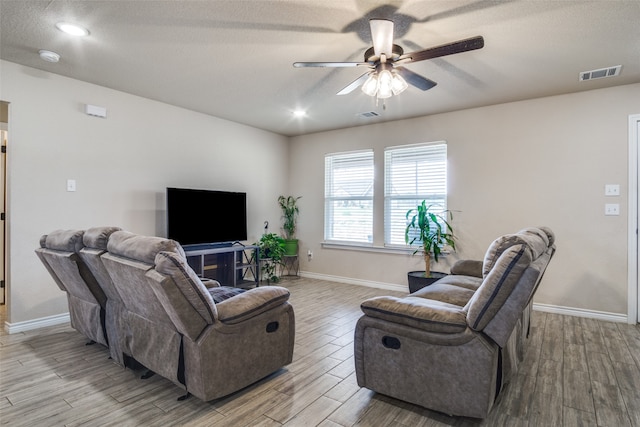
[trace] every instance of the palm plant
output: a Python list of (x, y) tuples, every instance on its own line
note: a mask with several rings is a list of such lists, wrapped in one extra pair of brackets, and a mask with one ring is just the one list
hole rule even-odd
[[(455, 251), (455, 237), (451, 226), (444, 215), (433, 212), (434, 205), (427, 205), (424, 199), (416, 208), (411, 209), (406, 213), (406, 217), (409, 221), (405, 231), (405, 242), (410, 245), (417, 244), (421, 245), (412, 253), (415, 254), (420, 251), (424, 253), (425, 267), (425, 277), (430, 277), (431, 273), (430, 265), (432, 253), (436, 263), (444, 245), (448, 245)], [(444, 212), (452, 219), (452, 213), (448, 210)]]
[(288, 196), (286, 197), (281, 195), (278, 199), (278, 202), (282, 210), (284, 220), (283, 229), (285, 233), (285, 239), (294, 239), (295, 237), (297, 217), (299, 213), (299, 209), (297, 205), (297, 201), (302, 197), (298, 197)]

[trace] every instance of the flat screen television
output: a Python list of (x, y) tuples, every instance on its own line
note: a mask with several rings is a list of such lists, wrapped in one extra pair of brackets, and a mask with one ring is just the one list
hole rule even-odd
[(182, 246), (200, 244), (229, 244), (247, 239), (246, 193), (222, 191), (176, 188), (167, 188), (166, 192), (167, 202), (167, 238), (178, 241)]

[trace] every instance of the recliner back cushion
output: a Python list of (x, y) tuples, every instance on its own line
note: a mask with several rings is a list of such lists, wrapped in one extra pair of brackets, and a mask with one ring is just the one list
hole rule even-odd
[(138, 235), (125, 231), (117, 231), (110, 236), (107, 246), (108, 251), (113, 254), (152, 265), (155, 263), (155, 258), (158, 253), (163, 251), (179, 253), (184, 256), (184, 252), (181, 246), (175, 241), (159, 237), (145, 236)]
[(83, 240), (84, 246), (105, 251), (107, 250), (107, 246), (109, 238), (114, 232), (122, 230), (118, 227), (94, 227), (89, 229), (84, 232)]
[(41, 237), (40, 242), (41, 247), (60, 251), (73, 252), (77, 252), (84, 246), (83, 241), (84, 230), (57, 230)]
[(532, 251), (528, 245), (520, 243), (506, 246), (507, 242), (512, 243), (518, 239), (508, 239), (501, 248), (500, 254), (495, 261), (493, 266), (484, 279), (481, 285), (465, 307), (468, 311), (467, 320), (469, 327), (478, 331), (483, 329), (491, 320), (500, 309), (518, 283), (523, 273), (532, 261)]
[(185, 258), (176, 253), (162, 251), (155, 256), (155, 270), (164, 275), (171, 277), (178, 288), (185, 298), (208, 324), (212, 324), (217, 317), (217, 314), (214, 302), (206, 287), (202, 283), (195, 273), (187, 263)]
[(548, 249), (549, 241), (545, 235), (536, 233), (532, 230), (538, 230), (540, 229), (526, 229), (518, 233), (501, 236), (492, 243), (486, 253), (483, 263), (483, 277), (486, 278), (500, 258), (503, 252), (516, 245), (524, 245), (528, 247), (531, 252), (531, 258), (536, 259)]
[(107, 249), (107, 245), (110, 235), (115, 232), (121, 230), (119, 227), (94, 227), (85, 231), (83, 241), (85, 246), (79, 252), (80, 257), (87, 266), (109, 299), (117, 301), (121, 301), (121, 297), (118, 293), (104, 265), (100, 256), (105, 253)]

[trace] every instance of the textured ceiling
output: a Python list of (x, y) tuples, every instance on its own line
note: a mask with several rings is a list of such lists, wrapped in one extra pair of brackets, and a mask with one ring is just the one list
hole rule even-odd
[[(640, 82), (640, 0), (604, 1), (398, 1), (330, 0), (132, 1), (0, 0), (0, 57), (5, 60), (70, 77), (286, 135), (294, 135), (419, 116), (486, 105)], [(371, 46), (368, 19), (385, 18), (395, 21), (395, 42), (409, 52), (478, 35), (485, 37), (484, 49), (406, 65), (411, 70), (439, 83), (426, 93), (412, 87), (385, 102), (385, 108), (358, 90), (342, 97), (335, 94), (365, 71), (361, 68), (332, 69), (322, 68), (295, 69), (291, 64), (296, 61), (361, 61), (365, 50)], [(578, 72), (622, 64), (623, 68), (619, 77), (579, 82)], [(78, 22), (90, 29), (91, 35), (77, 40), (55, 29), (58, 21)], [(52, 50), (62, 55), (59, 64), (46, 63), (37, 56), (40, 49)], [(307, 118), (293, 118), (292, 109), (306, 109)], [(375, 111), (381, 116), (364, 120), (357, 113)]]

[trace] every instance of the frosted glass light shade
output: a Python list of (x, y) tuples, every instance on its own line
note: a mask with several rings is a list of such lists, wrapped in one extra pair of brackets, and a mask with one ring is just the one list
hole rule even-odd
[(378, 90), (377, 97), (383, 99), (391, 97), (393, 95), (392, 86), (393, 77), (390, 71), (384, 70), (379, 73), (378, 78), (379, 85), (378, 86)]
[(392, 91), (394, 95), (397, 95), (401, 93), (405, 90), (407, 89), (408, 85), (406, 81), (398, 74), (394, 71), (391, 85)]
[(376, 94), (378, 90), (378, 81), (377, 77), (375, 73), (371, 73), (366, 81), (363, 85), (362, 87), (362, 91), (369, 96), (376, 96)]

